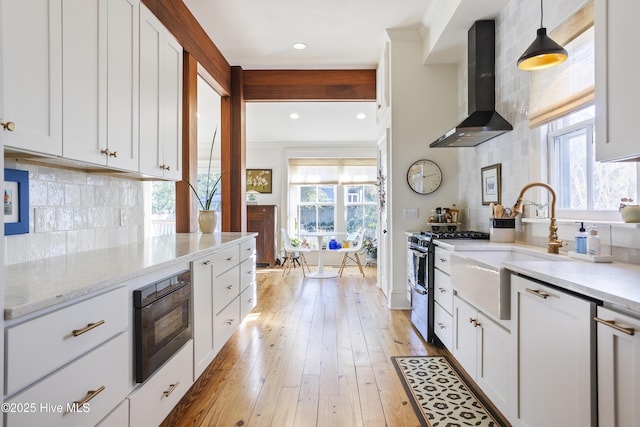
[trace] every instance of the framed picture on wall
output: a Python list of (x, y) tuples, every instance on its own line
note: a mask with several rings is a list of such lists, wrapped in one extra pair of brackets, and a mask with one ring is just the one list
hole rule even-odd
[(501, 164), (495, 164), (490, 166), (484, 167), (481, 170), (481, 177), (482, 205), (489, 205), (490, 203), (501, 204)]
[(28, 172), (19, 170), (4, 169), (4, 221), (5, 235), (22, 234), (29, 233), (29, 195)]
[(272, 169), (247, 169), (246, 174), (246, 191), (252, 191), (250, 190), (256, 191), (260, 193), (272, 193)]

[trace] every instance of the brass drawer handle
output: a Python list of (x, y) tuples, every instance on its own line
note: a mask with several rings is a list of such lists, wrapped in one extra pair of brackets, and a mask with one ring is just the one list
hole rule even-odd
[(444, 258), (440, 258), (439, 261), (443, 263), (446, 263), (447, 261), (448, 260)]
[(16, 127), (15, 123), (11, 121), (7, 121), (9, 122), (0, 122), (0, 127), (1, 125), (3, 129), (9, 131), (14, 131)]
[(527, 288), (525, 288), (527, 292), (528, 292), (539, 297), (543, 299), (545, 299), (549, 297), (549, 294), (543, 292), (539, 290), (534, 290)]
[(227, 288), (225, 289), (229, 290), (233, 289), (236, 285), (235, 284), (231, 284), (225, 287)]
[(110, 156), (116, 158), (117, 158), (117, 151), (112, 151), (114, 152), (110, 152), (109, 155)]
[(207, 266), (211, 264), (212, 262), (212, 260), (206, 260), (208, 261), (204, 261), (203, 264), (203, 265)]
[(105, 323), (104, 319), (94, 323), (89, 323), (86, 327), (79, 329), (73, 330), (72, 332), (73, 336), (77, 336), (76, 337), (85, 333)]
[(233, 324), (233, 319), (227, 319), (225, 323), (230, 326)]
[(100, 152), (102, 154), (104, 154), (108, 156), (112, 154), (111, 153), (109, 149), (101, 149)]
[(166, 390), (163, 393), (165, 397), (169, 397), (172, 393), (178, 386), (180, 384), (177, 380), (174, 384), (170, 384), (170, 387)]
[(635, 328), (629, 328), (621, 326), (615, 323), (615, 321), (611, 320), (605, 320), (598, 317), (594, 317), (594, 320), (597, 322), (615, 329), (628, 335), (633, 336), (634, 336), (635, 332)]
[(446, 327), (443, 323), (439, 322), (438, 321), (438, 325), (440, 329), (445, 329)]
[(469, 318), (469, 323), (471, 323), (475, 328), (476, 326), (476, 328), (480, 326), (480, 323), (476, 320), (478, 319)]
[(226, 261), (231, 261), (235, 259), (236, 258), (235, 256), (231, 256), (231, 257), (226, 258)]
[(95, 390), (89, 390), (86, 395), (82, 400), (73, 402), (77, 407), (81, 407), (85, 404), (87, 403), (95, 397), (104, 390), (105, 390), (105, 386), (102, 386)]
[(447, 289), (445, 288), (440, 287), (437, 289), (439, 289), (441, 293), (443, 293), (447, 291)]

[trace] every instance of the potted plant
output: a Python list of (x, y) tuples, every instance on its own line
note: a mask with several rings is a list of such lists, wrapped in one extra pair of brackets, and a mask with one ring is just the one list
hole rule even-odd
[(211, 209), (212, 202), (214, 197), (220, 191), (222, 174), (212, 173), (211, 167), (212, 167), (213, 150), (218, 128), (216, 126), (214, 133), (210, 150), (207, 174), (206, 179), (197, 183), (201, 190), (201, 194), (188, 180), (187, 183), (197, 198), (200, 208), (198, 218), (200, 229), (203, 233), (213, 233), (216, 227), (217, 221), (217, 212)]
[(361, 253), (363, 254), (367, 253), (367, 259), (368, 259), (372, 260), (377, 258), (377, 240), (373, 238), (369, 237), (365, 237), (364, 241), (363, 242)]

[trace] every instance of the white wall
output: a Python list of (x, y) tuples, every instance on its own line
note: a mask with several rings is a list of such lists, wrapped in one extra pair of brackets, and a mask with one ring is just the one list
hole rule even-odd
[[(387, 294), (390, 308), (408, 308), (411, 303), (407, 300), (406, 243), (405, 231), (417, 231), (427, 229), (427, 218), (436, 207), (450, 207), (454, 204), (460, 206), (458, 195), (458, 150), (433, 149), (428, 147), (430, 143), (451, 127), (456, 126), (457, 100), (457, 69), (455, 65), (423, 65), (422, 60), (422, 39), (417, 31), (388, 31), (390, 46), (390, 89), (391, 105), (379, 125), (380, 135), (390, 127), (390, 167), (387, 172), (389, 189), (387, 199), (389, 214), (390, 252), (389, 275), (391, 283)], [(443, 183), (437, 191), (429, 195), (420, 195), (412, 191), (407, 184), (406, 173), (412, 163), (420, 159), (431, 159), (439, 165), (443, 173)], [(405, 208), (418, 208), (418, 219), (403, 218)]]

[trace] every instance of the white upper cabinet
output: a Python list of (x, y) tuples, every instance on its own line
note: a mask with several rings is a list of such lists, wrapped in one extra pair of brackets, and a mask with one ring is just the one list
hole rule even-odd
[(2, 130), (5, 146), (22, 150), (58, 155), (62, 154), (62, 68), (61, 64), (62, 34), (60, 14), (62, 10), (61, 0), (40, 1), (27, 1), (1, 0), (0, 5), (1, 45), (0, 92), (0, 121), (13, 123), (15, 127), (14, 131)]
[(65, 0), (62, 15), (63, 39), (63, 156), (67, 158), (129, 171), (138, 171), (138, 42), (139, 0)]
[(640, 160), (640, 138), (637, 133), (636, 124), (637, 101), (640, 97), (640, 81), (637, 77), (638, 62), (636, 56), (629, 53), (634, 51), (640, 34), (637, 23), (637, 18), (640, 14), (640, 3), (635, 0), (595, 0), (596, 92), (596, 131), (597, 135), (596, 160), (603, 161), (634, 159)]
[(156, 17), (142, 5), (140, 12), (140, 172), (150, 176), (177, 180), (181, 180), (182, 114), (182, 79), (183, 51), (181, 46)]

